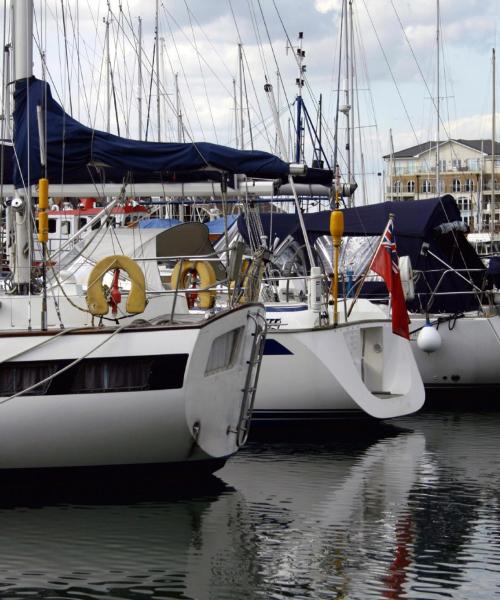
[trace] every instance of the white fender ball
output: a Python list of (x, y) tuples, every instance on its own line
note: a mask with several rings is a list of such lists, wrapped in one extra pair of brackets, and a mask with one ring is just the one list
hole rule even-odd
[(431, 324), (427, 324), (419, 331), (417, 338), (417, 344), (419, 349), (427, 353), (431, 353), (437, 351), (441, 347), (442, 343), (442, 339), (438, 331)]

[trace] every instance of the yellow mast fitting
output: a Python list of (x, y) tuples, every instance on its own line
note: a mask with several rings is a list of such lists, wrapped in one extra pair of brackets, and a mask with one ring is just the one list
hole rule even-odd
[(334, 305), (333, 316), (334, 325), (338, 325), (338, 299), (339, 267), (340, 249), (342, 238), (344, 231), (344, 214), (338, 207), (338, 202), (336, 202), (336, 209), (331, 213), (330, 220), (330, 231), (333, 242), (333, 254), (334, 274), (331, 291)]
[(49, 207), (48, 204), (48, 179), (42, 177), (39, 181), (39, 189), (38, 212), (38, 240), (42, 243), (48, 243), (48, 216), (47, 211)]

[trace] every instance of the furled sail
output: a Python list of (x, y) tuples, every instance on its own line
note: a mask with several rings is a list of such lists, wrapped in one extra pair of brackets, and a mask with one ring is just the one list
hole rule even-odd
[(142, 174), (150, 177), (154, 173), (158, 179), (171, 177), (172, 173), (184, 173), (203, 170), (222, 171), (233, 174), (242, 173), (250, 177), (269, 179), (285, 178), (289, 172), (289, 164), (268, 152), (240, 150), (206, 142), (194, 143), (162, 143), (131, 140), (87, 127), (74, 119), (53, 99), (49, 84), (33, 77), (15, 82), (14, 143), (18, 161), (14, 169), (14, 182), (17, 187), (35, 183), (44, 173), (41, 165), (37, 107), (41, 107), (45, 131), (47, 176), (52, 183), (87, 183), (93, 180), (92, 168), (104, 169), (107, 181), (119, 181), (132, 176), (137, 182)]

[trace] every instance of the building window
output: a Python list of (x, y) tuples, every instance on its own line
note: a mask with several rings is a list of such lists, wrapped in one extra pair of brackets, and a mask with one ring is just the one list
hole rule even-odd
[(460, 192), (461, 190), (461, 183), (459, 179), (454, 179), (452, 183), (452, 191), (455, 192)]
[(440, 172), (444, 172), (447, 171), (447, 161), (445, 160), (439, 160), (438, 163), (438, 167)]
[(467, 159), (467, 166), (470, 171), (479, 171), (481, 167), (481, 163), (480, 159), (476, 158), (472, 159)]
[(407, 171), (409, 175), (414, 174), (418, 172), (418, 165), (417, 161), (411, 160), (413, 161), (408, 161), (408, 167)]
[(393, 192), (397, 193), (401, 193), (401, 181), (398, 180), (393, 183)]
[(413, 193), (414, 191), (415, 193), (415, 181), (411, 180), (407, 182), (407, 192)]
[(474, 181), (471, 179), (467, 179), (464, 184), (464, 191), (471, 192), (474, 190)]
[(455, 171), (460, 170), (461, 168), (461, 159), (454, 159), (450, 162), (452, 162), (452, 170)]
[(427, 179), (423, 181), (422, 186), (422, 191), (423, 193), (427, 193), (431, 192), (431, 184), (430, 180)]

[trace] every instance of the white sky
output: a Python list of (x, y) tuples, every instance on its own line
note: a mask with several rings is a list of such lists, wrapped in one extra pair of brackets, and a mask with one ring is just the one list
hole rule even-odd
[[(297, 69), (292, 51), (287, 53), (284, 27), (295, 46), (299, 30), (304, 32), (308, 84), (313, 96), (306, 90), (303, 97), (314, 120), (319, 93), (323, 95), (325, 130), (333, 131), (336, 100), (341, 0), (164, 0), (159, 2), (163, 65), (161, 106), (162, 140), (173, 140), (176, 133), (175, 116), (171, 107), (174, 100), (174, 72), (178, 73), (185, 125), (193, 139), (235, 145), (233, 90), (233, 77), (237, 77), (237, 42), (243, 42), (250, 119), (256, 149), (274, 150), (275, 130), (263, 88), (267, 74), (276, 89), (276, 57), (290, 103), (295, 99)], [(389, 129), (393, 131), (395, 150), (436, 138), (436, 112), (430, 97), (436, 95), (436, 0), (353, 0), (361, 148), (368, 172), (383, 170), (381, 155), (389, 152)], [(442, 119), (451, 138), (491, 138), (492, 77), (491, 50), (496, 46), (500, 7), (500, 0), (441, 0), (442, 69), (441, 73)], [(38, 35), (47, 54), (47, 62), (56, 95), (68, 109), (71, 94), (73, 114), (84, 123), (106, 129), (106, 81), (103, 57), (107, 3), (101, 0), (34, 0)], [(154, 28), (154, 0), (121, 0), (121, 18), (119, 0), (110, 0), (113, 17), (111, 28), (111, 51), (120, 134), (138, 138), (137, 43), (138, 17), (143, 18), (143, 132), (146, 127)], [(153, 81), (148, 139), (157, 139), (156, 86)], [(289, 126), (287, 106), (282, 89), (278, 98), (285, 137)], [(332, 155), (331, 135), (324, 131), (326, 153)], [(117, 131), (114, 105), (111, 107), (111, 131)], [(67, 50), (64, 45), (62, 4), (65, 9)], [(359, 142), (357, 134), (355, 171), (359, 171)], [(249, 148), (249, 121), (245, 116), (245, 139)], [(35, 75), (41, 76), (39, 61), (35, 63)]]

